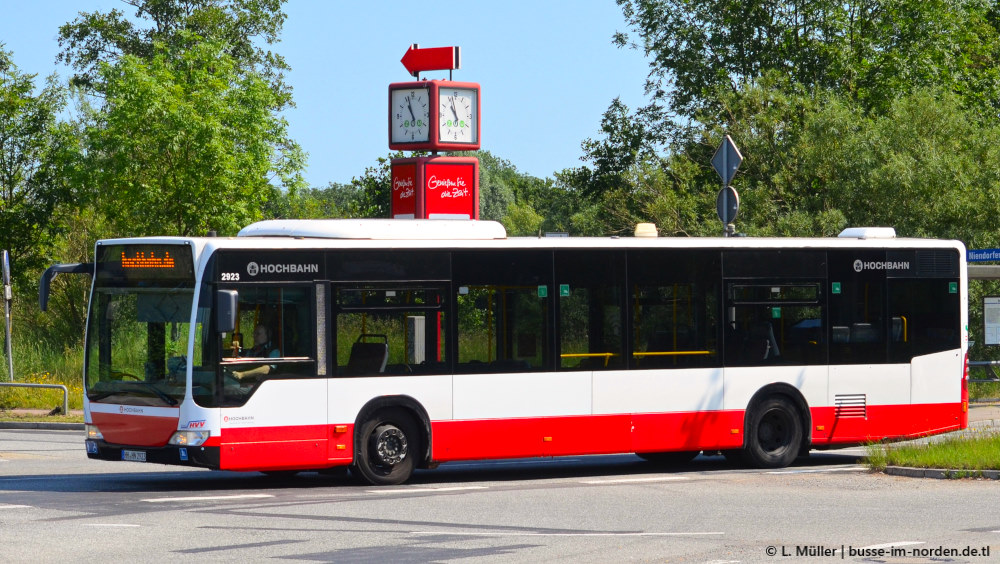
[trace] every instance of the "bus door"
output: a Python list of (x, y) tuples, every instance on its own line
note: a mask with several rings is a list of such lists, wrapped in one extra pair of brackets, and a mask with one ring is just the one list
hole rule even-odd
[(221, 408), (220, 463), (221, 469), (262, 470), (306, 469), (326, 466), (327, 460), (327, 425), (325, 342), (321, 340), (322, 315), (318, 314), (324, 299), (324, 287), (312, 280), (322, 277), (322, 262), (315, 252), (261, 251), (232, 250), (218, 253), (212, 281), (222, 290), (235, 291), (237, 299), (233, 331), (216, 335), (219, 359), (216, 377), (216, 405)]
[(892, 404), (908, 404), (910, 397), (910, 373), (908, 365), (888, 363), (888, 343), (894, 327), (893, 320), (886, 314), (886, 250), (857, 250), (829, 250), (830, 360), (830, 385), (827, 405), (831, 407), (829, 427), (831, 441), (862, 441), (877, 431), (871, 426), (879, 411)]

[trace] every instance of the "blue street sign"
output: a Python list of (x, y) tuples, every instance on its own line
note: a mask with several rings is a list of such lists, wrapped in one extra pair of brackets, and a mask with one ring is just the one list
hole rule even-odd
[(985, 249), (975, 250), (969, 249), (967, 252), (967, 262), (977, 262), (1000, 261), (1000, 249)]

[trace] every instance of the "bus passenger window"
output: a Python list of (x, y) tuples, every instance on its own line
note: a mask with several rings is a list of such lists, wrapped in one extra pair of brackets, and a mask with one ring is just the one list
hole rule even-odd
[(675, 369), (718, 366), (722, 363), (719, 351), (720, 328), (719, 317), (721, 264), (719, 254), (670, 249), (631, 250), (628, 255), (630, 333), (632, 345), (630, 364), (635, 369)]
[(337, 356), (337, 374), (344, 376), (369, 376), (421, 374), (439, 374), (447, 371), (445, 348), (446, 334), (445, 300), (443, 289), (435, 287), (408, 287), (402, 286), (382, 287), (372, 286), (339, 288), (336, 292), (335, 325)]
[(458, 291), (457, 302), (458, 332), (458, 366), (456, 370), (460, 372), (523, 372), (542, 366), (544, 345), (541, 341), (546, 310), (537, 293), (537, 287), (461, 286)]
[(461, 251), (453, 253), (453, 273), (457, 336), (456, 372), (463, 373), (543, 371), (555, 369), (552, 354), (552, 304), (557, 292), (552, 283), (552, 251), (503, 251)]
[(623, 330), (624, 257), (623, 253), (594, 250), (560, 250), (555, 253), (555, 268), (558, 291), (558, 357), (560, 370), (604, 370), (623, 369), (626, 365)]

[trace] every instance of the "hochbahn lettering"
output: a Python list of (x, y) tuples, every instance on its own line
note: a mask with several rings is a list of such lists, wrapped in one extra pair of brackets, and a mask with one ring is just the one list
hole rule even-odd
[(256, 276), (261, 273), (270, 274), (285, 274), (292, 273), (296, 274), (309, 273), (314, 274), (319, 272), (319, 268), (318, 264), (259, 264), (255, 262), (250, 262), (247, 266), (247, 271), (250, 276)]
[(854, 262), (854, 270), (857, 272), (861, 272), (864, 270), (910, 270), (910, 261), (863, 261), (859, 259)]

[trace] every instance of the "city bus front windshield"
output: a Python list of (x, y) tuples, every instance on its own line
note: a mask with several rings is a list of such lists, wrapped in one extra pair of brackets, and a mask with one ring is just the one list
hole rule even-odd
[(176, 407), (185, 398), (188, 343), (200, 334), (201, 323), (190, 323), (195, 282), (193, 252), (189, 243), (184, 241), (159, 242), (151, 240), (136, 239), (122, 242), (98, 242), (95, 251), (95, 277), (89, 312), (84, 374), (87, 397), (93, 402)]
[[(196, 338), (196, 349), (202, 325), (199, 321), (192, 326), (190, 320), (193, 289), (95, 288), (88, 322), (86, 371), (86, 391), (90, 401), (158, 406), (177, 406), (184, 399), (188, 344), (192, 338)], [(200, 351), (196, 350), (195, 358), (200, 358)]]

